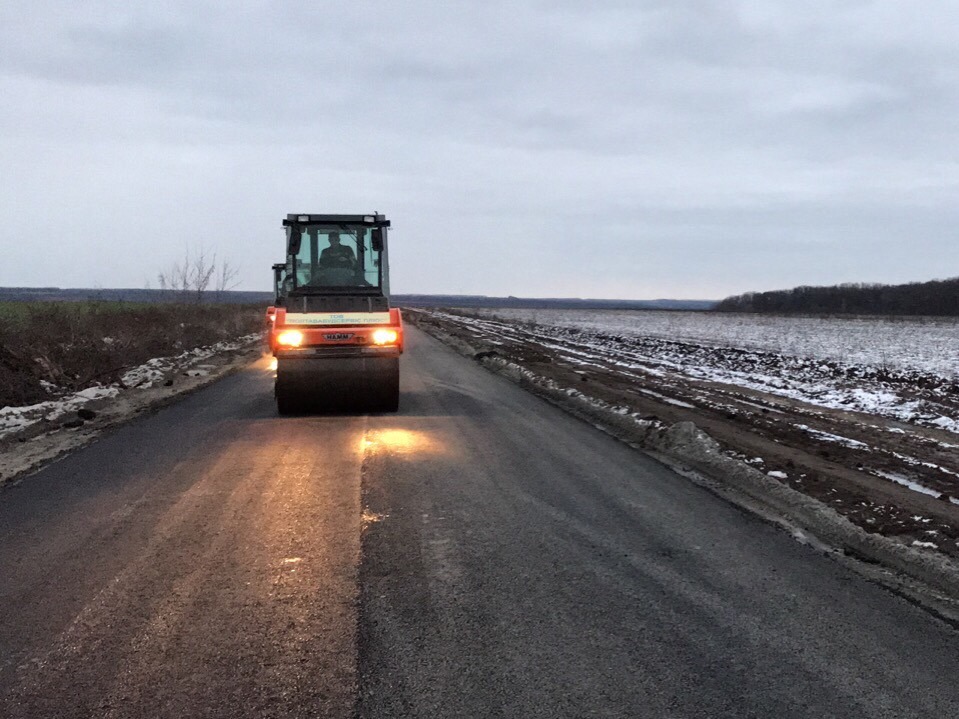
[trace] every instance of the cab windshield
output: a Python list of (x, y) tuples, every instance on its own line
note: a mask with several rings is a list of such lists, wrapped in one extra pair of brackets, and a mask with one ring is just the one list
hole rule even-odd
[(292, 256), (293, 266), (292, 276), (294, 290), (308, 292), (312, 290), (378, 289), (381, 283), (380, 262), (380, 251), (372, 248), (372, 227), (338, 224), (334, 225), (305, 225), (292, 227), (291, 232), (299, 235), (299, 250)]

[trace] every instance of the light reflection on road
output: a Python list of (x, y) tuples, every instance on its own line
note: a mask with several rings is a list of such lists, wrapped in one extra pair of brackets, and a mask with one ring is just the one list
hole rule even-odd
[(388, 429), (369, 430), (361, 442), (361, 450), (365, 452), (376, 452), (380, 450), (385, 450), (393, 454), (412, 455), (440, 454), (445, 453), (445, 447), (432, 435), (425, 432), (400, 428), (392, 428)]

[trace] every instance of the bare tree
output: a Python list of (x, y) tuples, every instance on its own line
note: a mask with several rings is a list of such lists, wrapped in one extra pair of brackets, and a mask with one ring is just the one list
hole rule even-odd
[(187, 249), (183, 259), (173, 262), (169, 268), (158, 273), (158, 282), (161, 289), (169, 291), (185, 297), (190, 291), (191, 287), (190, 280), (190, 269), (192, 262), (192, 258), (189, 249)]
[(238, 277), (240, 268), (234, 265), (228, 260), (223, 260), (220, 264), (219, 271), (216, 282), (216, 296), (217, 300), (221, 299), (223, 293), (236, 287), (239, 283)]
[(174, 293), (184, 301), (202, 302), (205, 292), (215, 288), (218, 300), (222, 292), (236, 286), (239, 269), (227, 260), (222, 261), (218, 268), (216, 253), (203, 248), (193, 252), (187, 248), (182, 259), (174, 262), (165, 270), (158, 273), (158, 282), (161, 289)]
[(216, 254), (209, 255), (205, 249), (201, 248), (193, 257), (190, 265), (189, 276), (190, 288), (195, 298), (195, 300), (198, 304), (202, 299), (203, 293), (208, 290), (213, 279), (216, 273)]

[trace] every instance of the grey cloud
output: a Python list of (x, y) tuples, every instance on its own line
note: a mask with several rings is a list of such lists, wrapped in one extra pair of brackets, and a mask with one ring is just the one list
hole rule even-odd
[[(0, 243), (7, 261), (0, 269), (0, 284), (139, 284), (188, 243), (211, 237), (244, 268), (244, 287), (265, 287), (281, 247), (277, 219), (290, 210), (382, 210), (395, 219), (395, 288), (407, 291), (704, 297), (757, 288), (849, 280), (902, 280), (949, 273), (958, 175), (954, 159), (959, 26), (952, 3), (703, 1), (480, 3), (271, 3), (71, 4), (42, 1), (0, 8), (0, 157)], [(70, 209), (72, 227), (60, 258), (41, 271), (18, 239), (32, 230), (29, 217), (50, 207)], [(113, 218), (118, 206), (144, 220), (124, 245), (140, 249), (107, 270), (95, 259), (122, 231)]]

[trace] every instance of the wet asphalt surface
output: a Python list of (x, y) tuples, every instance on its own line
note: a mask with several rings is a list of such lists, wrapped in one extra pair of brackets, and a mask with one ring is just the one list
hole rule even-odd
[(410, 329), (398, 415), (275, 416), (271, 375), (262, 362), (150, 416), (140, 418), (0, 493), (0, 717), (959, 717), (959, 634), (933, 617), (640, 455)]

